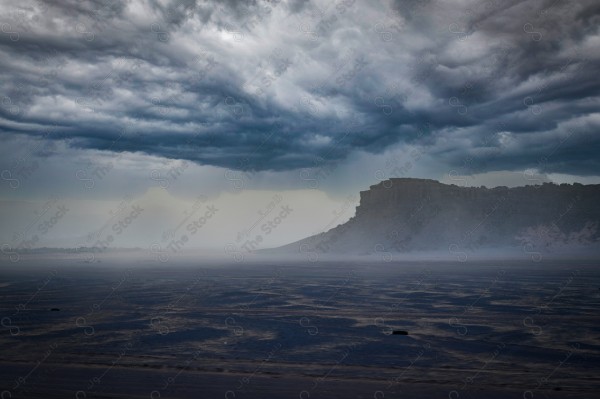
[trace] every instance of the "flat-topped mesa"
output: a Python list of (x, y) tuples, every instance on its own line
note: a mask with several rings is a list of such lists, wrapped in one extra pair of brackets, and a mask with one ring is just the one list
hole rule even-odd
[(479, 187), (464, 187), (444, 184), (437, 181), (428, 179), (392, 178), (371, 186), (369, 190), (360, 192), (360, 203), (356, 211), (357, 217), (367, 214), (373, 214), (373, 211), (388, 213), (384, 210), (391, 210), (397, 214), (416, 205), (422, 204), (426, 201), (431, 204), (448, 207), (467, 207), (473, 212), (492, 206), (499, 201), (506, 201), (512, 213), (521, 213), (542, 214), (550, 209), (559, 212), (565, 201), (572, 200), (576, 201), (583, 200), (584, 204), (594, 208), (590, 200), (598, 199), (600, 185), (564, 184), (559, 185), (548, 183), (541, 185), (510, 188), (503, 186), (493, 188)]
[(408, 203), (422, 197), (443, 185), (437, 181), (429, 179), (395, 178), (383, 181), (375, 185), (371, 185), (368, 191), (360, 191), (360, 203), (356, 209), (356, 215), (358, 216), (375, 208), (378, 208)]
[(527, 245), (528, 248), (543, 247), (594, 246), (600, 243), (599, 225), (600, 221), (600, 185), (564, 184), (559, 185), (548, 183), (541, 185), (510, 188), (506, 187), (461, 187), (427, 179), (393, 178), (371, 186), (368, 190), (360, 192), (360, 203), (356, 210), (356, 215), (346, 223), (319, 235), (311, 237), (281, 248), (297, 252), (300, 245), (306, 251), (341, 253), (370, 253), (383, 248), (387, 251), (445, 250), (449, 248), (516, 247)]

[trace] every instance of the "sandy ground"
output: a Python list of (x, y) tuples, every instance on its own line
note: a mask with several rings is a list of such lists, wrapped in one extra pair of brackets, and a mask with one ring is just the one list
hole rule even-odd
[[(0, 331), (0, 392), (4, 398), (368, 398), (547, 398), (592, 398), (600, 389), (600, 269), (592, 262), (486, 262), (470, 265), (427, 262), (375, 264), (330, 262), (313, 264), (279, 263), (209, 267), (194, 265), (155, 265), (107, 263), (81, 264), (71, 258), (1, 268), (0, 288), (2, 325)], [(407, 336), (389, 334), (398, 329), (409, 331)]]

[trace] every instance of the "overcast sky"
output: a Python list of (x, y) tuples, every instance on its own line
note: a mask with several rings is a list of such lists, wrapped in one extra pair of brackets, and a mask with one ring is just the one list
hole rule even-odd
[[(0, 156), (3, 248), (25, 246), (37, 235), (36, 246), (89, 246), (88, 234), (114, 224), (137, 201), (147, 206), (111, 246), (169, 245), (164, 233), (183, 223), (182, 231), (214, 205), (219, 210), (189, 239), (188, 247), (224, 248), (228, 243), (240, 248), (239, 232), (256, 224), (257, 231), (288, 204), (292, 210), (261, 243), (265, 247), (282, 244), (327, 229), (352, 217), (359, 191), (390, 177), (426, 177), (460, 185), (525, 185), (544, 181), (598, 183), (600, 172), (600, 3), (594, 0), (460, 1), (429, 0), (249, 1), (152, 0), (106, 1), (55, 0), (51, 2), (26, 0), (0, 0), (0, 91)], [(40, 228), (47, 217), (58, 214), (61, 204), (69, 210), (48, 228)]]

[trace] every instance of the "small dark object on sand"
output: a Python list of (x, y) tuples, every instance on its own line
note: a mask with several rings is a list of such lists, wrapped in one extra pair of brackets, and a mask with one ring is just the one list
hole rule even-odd
[(395, 330), (391, 333), (394, 335), (408, 335), (408, 332), (407, 331), (399, 330)]
[(60, 311), (60, 309), (58, 308), (51, 308), (50, 311)]

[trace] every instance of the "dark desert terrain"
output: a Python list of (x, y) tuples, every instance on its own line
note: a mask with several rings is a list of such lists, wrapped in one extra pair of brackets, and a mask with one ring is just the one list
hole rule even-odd
[[(223, 264), (128, 262), (108, 259), (89, 264), (75, 256), (22, 260), (14, 266), (3, 264), (0, 283), (2, 326), (0, 333), (0, 383), (3, 398), (397, 398), (401, 397), (496, 398), (593, 398), (600, 389), (598, 377), (600, 358), (600, 275), (596, 263), (589, 261), (555, 261), (401, 262), (282, 262)], [(393, 335), (394, 330), (408, 331), (408, 335)]]

